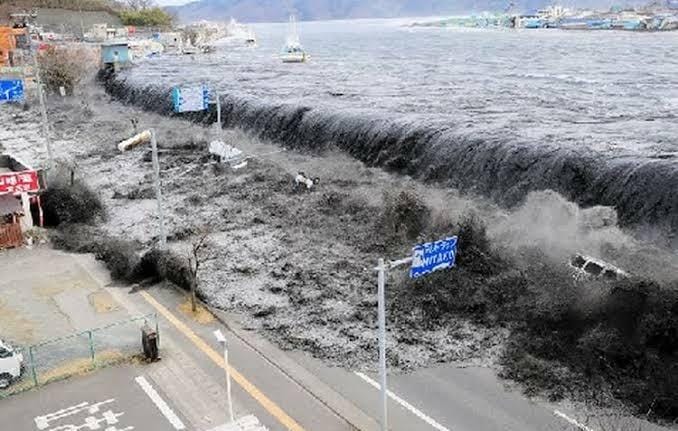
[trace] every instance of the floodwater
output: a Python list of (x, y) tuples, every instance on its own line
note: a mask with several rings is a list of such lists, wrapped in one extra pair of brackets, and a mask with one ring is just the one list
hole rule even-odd
[(260, 45), (255, 50), (235, 43), (220, 45), (217, 53), (207, 56), (158, 58), (134, 75), (172, 84), (203, 81), (222, 91), (254, 96), (273, 103), (290, 103), (411, 117), (425, 122), (439, 122), (459, 128), (460, 133), (498, 134), (535, 143), (569, 143), (608, 152), (673, 152), (678, 150), (678, 33), (580, 32), (549, 30), (496, 30), (413, 28), (403, 26), (404, 20), (373, 20), (300, 23), (301, 41), (312, 57), (308, 64), (283, 64), (277, 57), (285, 37), (286, 24), (254, 25)]
[(585, 32), (550, 30), (412, 28), (403, 20), (304, 22), (299, 25), (301, 41), (312, 57), (307, 64), (283, 64), (277, 56), (285, 40), (286, 24), (261, 24), (253, 26), (259, 41), (258, 48), (246, 48), (243, 42), (222, 42), (214, 54), (199, 56), (166, 56), (147, 60), (123, 75), (134, 88), (154, 83), (165, 87), (203, 82), (220, 91), (227, 105), (226, 124), (244, 127), (287, 145), (318, 146), (318, 141), (334, 144), (370, 164), (379, 164), (423, 179), (447, 182), (451, 186), (489, 196), (503, 204), (515, 205), (533, 190), (550, 188), (583, 205), (606, 205), (615, 207), (626, 225), (657, 224), (678, 228), (678, 199), (675, 195), (678, 179), (674, 158), (678, 152), (678, 32), (638, 33), (615, 31)]

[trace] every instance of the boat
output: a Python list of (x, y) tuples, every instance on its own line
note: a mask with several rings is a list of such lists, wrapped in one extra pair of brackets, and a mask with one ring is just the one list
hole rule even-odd
[(246, 45), (251, 46), (255, 46), (257, 45), (257, 41), (256, 36), (254, 32), (251, 27), (249, 27), (247, 36), (245, 40)]
[(300, 42), (297, 30), (295, 17), (290, 15), (289, 30), (285, 46), (282, 49), (280, 57), (283, 63), (301, 63), (305, 62), (309, 59), (309, 55), (304, 50)]

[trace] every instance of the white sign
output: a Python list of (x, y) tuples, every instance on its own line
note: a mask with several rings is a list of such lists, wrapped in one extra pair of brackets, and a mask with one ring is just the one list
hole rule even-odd
[(175, 87), (172, 94), (173, 98), (174, 111), (178, 113), (187, 112), (202, 111), (208, 109), (209, 97), (209, 91), (206, 85), (182, 88), (180, 87)]

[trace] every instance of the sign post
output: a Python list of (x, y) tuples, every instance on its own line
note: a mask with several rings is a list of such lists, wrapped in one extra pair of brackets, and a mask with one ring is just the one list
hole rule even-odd
[(379, 366), (381, 389), (382, 413), (382, 431), (388, 431), (387, 401), (386, 348), (385, 310), (385, 275), (386, 269), (384, 259), (380, 258), (378, 261), (378, 315), (379, 337)]
[(411, 264), (409, 275), (414, 279), (442, 269), (450, 268), (455, 265), (458, 239), (455, 235), (438, 241), (416, 245), (412, 250), (412, 256), (401, 260), (385, 262), (383, 258), (378, 259), (378, 265), (375, 269), (378, 274), (378, 330), (379, 364), (382, 410), (382, 416), (381, 427), (382, 431), (388, 431), (387, 401), (388, 397), (387, 384), (386, 351), (385, 294), (386, 271), (407, 264)]
[(220, 97), (218, 91), (215, 96), (216, 96), (216, 100), (217, 118), (217, 124), (218, 130), (221, 130), (222, 125), (221, 114), (221, 110)]

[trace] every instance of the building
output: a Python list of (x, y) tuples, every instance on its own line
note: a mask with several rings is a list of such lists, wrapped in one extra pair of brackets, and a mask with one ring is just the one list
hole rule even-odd
[(101, 45), (101, 60), (104, 65), (119, 65), (128, 63), (130, 60), (128, 42), (109, 42)]
[(38, 194), (41, 189), (41, 179), (38, 172), (10, 155), (4, 154), (0, 156), (0, 248), (17, 247), (23, 245), (23, 233), (34, 226), (32, 209), (36, 210), (40, 225), (42, 225), (42, 211)]

